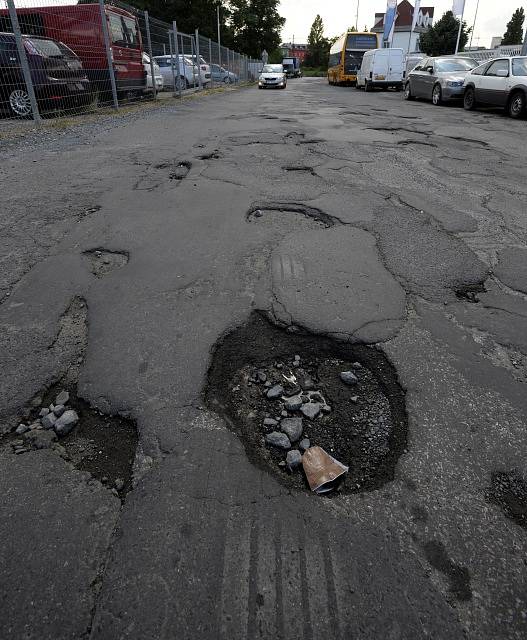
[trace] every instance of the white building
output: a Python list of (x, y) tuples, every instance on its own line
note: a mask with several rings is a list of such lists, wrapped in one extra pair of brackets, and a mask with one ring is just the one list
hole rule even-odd
[[(413, 18), (414, 6), (407, 0), (402, 0), (397, 7), (396, 18), (393, 39), (391, 46), (395, 48), (402, 48), (406, 54), (420, 51), (419, 43), (420, 35), (428, 29), (433, 23), (434, 11), (434, 7), (420, 7), (416, 25), (411, 37), (410, 36)], [(381, 38), (384, 31), (384, 13), (375, 13), (375, 21), (372, 31), (381, 34)]]

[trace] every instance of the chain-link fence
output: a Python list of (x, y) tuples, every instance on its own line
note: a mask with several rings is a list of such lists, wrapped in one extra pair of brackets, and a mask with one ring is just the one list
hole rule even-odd
[(95, 110), (100, 106), (112, 106), (116, 108), (131, 101), (163, 99), (182, 96), (187, 92), (252, 81), (260, 62), (224, 47), (199, 33), (185, 34), (178, 31), (176, 19), (170, 24), (117, 0), (110, 2), (95, 0), (91, 3), (64, 4), (64, 0), (0, 0), (0, 118), (20, 118), (36, 120), (54, 115), (68, 115)]

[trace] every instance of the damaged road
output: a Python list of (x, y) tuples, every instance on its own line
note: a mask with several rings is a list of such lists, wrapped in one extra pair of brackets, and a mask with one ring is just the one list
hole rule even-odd
[[(527, 392), (527, 337), (525, 125), (496, 115), (401, 101), (400, 94), (337, 90), (318, 79), (289, 82), (287, 92), (266, 93), (250, 88), (124, 117), (102, 116), (98, 125), (81, 122), (60, 134), (49, 128), (4, 145), (1, 171), (3, 194), (0, 294), (0, 398), (2, 637), (8, 640), (220, 639), (522, 639), (526, 636)], [(350, 468), (338, 490), (326, 498), (311, 492), (289, 452), (319, 446)], [(78, 419), (68, 435), (45, 428), (61, 411), (74, 411)]]

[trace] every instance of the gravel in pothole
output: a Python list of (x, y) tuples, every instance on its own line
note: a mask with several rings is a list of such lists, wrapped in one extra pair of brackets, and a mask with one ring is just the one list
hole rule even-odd
[(406, 444), (406, 418), (403, 393), (398, 384), (393, 369), (381, 353), (368, 347), (350, 345), (312, 336), (292, 335), (270, 325), (256, 314), (247, 324), (235, 330), (223, 339), (216, 349), (210, 371), (206, 399), (210, 407), (224, 416), (231, 429), (240, 436), (250, 460), (277, 473), (288, 485), (303, 489), (307, 486), (298, 455), (313, 446), (318, 446), (350, 469), (340, 490), (347, 492), (356, 492), (379, 487), (392, 479), (395, 465)]
[(11, 433), (6, 434), (1, 440), (1, 445), (10, 447), (14, 455), (22, 455), (34, 450), (51, 449), (73, 465), (76, 469), (88, 472), (122, 499), (131, 488), (132, 470), (138, 439), (136, 428), (132, 421), (119, 416), (106, 416), (77, 396), (75, 387), (66, 388), (56, 385), (33, 399), (29, 407), (25, 409), (22, 420)]

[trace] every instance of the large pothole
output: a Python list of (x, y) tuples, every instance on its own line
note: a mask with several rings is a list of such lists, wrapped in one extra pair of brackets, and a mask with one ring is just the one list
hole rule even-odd
[[(321, 337), (286, 332), (271, 325), (258, 314), (253, 314), (247, 323), (225, 336), (216, 347), (209, 372), (205, 401), (210, 408), (223, 416), (227, 424), (241, 439), (252, 462), (275, 473), (288, 486), (303, 489), (308, 486), (300, 468), (292, 472), (286, 462), (288, 450), (303, 452), (306, 446), (318, 446), (350, 469), (340, 490), (348, 493), (376, 489), (393, 479), (395, 466), (406, 446), (407, 428), (404, 393), (397, 381), (396, 372), (382, 353), (373, 348), (340, 342)], [(280, 448), (269, 443), (271, 433), (279, 434), (290, 433), (291, 447)], [(347, 383), (342, 380), (342, 372), (352, 373)]]
[(263, 202), (259, 203), (255, 203), (251, 206), (246, 215), (246, 220), (253, 223), (264, 222), (277, 222), (295, 225), (299, 217), (310, 222), (312, 227), (317, 228), (328, 228), (336, 224), (337, 221), (331, 216), (317, 208), (298, 203)]

